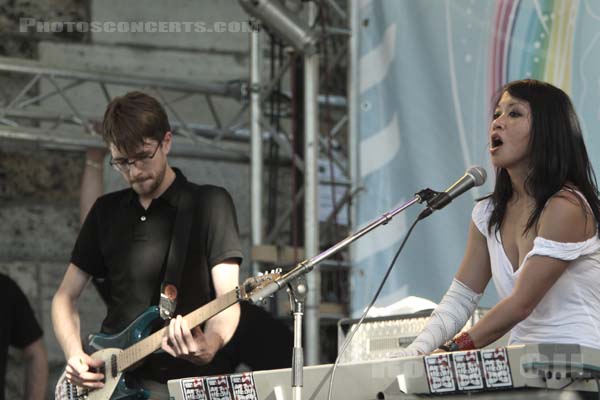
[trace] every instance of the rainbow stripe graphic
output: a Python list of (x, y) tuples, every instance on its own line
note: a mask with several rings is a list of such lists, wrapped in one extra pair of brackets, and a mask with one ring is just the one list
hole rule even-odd
[(505, 82), (529, 77), (547, 81), (571, 93), (571, 84), (576, 20), (580, 5), (580, 0), (500, 0), (496, 4), (494, 12), (494, 26), (490, 49), (489, 82), (490, 98)]

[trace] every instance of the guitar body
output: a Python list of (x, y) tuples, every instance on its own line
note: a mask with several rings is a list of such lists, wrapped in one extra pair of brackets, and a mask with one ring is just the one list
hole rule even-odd
[[(122, 372), (113, 377), (108, 371), (105, 374), (105, 384), (103, 388), (99, 389), (88, 389), (73, 385), (66, 380), (66, 372), (63, 373), (58, 381), (55, 391), (55, 400), (74, 400), (84, 398), (90, 400), (104, 400), (109, 399), (113, 400), (120, 399), (132, 399), (136, 398), (134, 393), (129, 393), (129, 389), (125, 385), (122, 379)], [(106, 365), (110, 365), (112, 356), (121, 352), (121, 349), (110, 348), (96, 352), (91, 355), (92, 358), (105, 361)]]
[[(56, 386), (55, 393), (55, 400), (121, 400), (148, 399), (151, 393), (141, 388), (127, 387), (127, 371), (131, 369), (145, 357), (160, 349), (163, 338), (167, 331), (165, 327), (155, 332), (151, 332), (154, 322), (160, 317), (159, 308), (155, 306), (149, 308), (139, 316), (126, 328), (121, 332), (112, 335), (100, 334), (89, 335), (89, 347), (95, 351), (90, 357), (104, 361), (103, 371), (105, 378), (105, 386), (100, 389), (85, 389), (71, 384), (66, 378), (66, 373), (62, 374)], [(195, 327), (243, 299), (247, 299), (252, 291), (257, 290), (279, 278), (281, 270), (253, 278), (247, 278), (241, 286), (219, 297), (191, 312), (183, 317), (190, 327)]]
[(111, 335), (100, 333), (88, 335), (88, 344), (91, 349), (96, 351), (108, 348), (115, 348), (124, 349), (138, 342), (149, 335), (151, 332), (152, 325), (160, 316), (158, 307), (154, 306), (149, 308), (141, 314), (122, 331)]
[(75, 400), (85, 397), (89, 400), (117, 400), (148, 399), (149, 393), (141, 388), (129, 388), (126, 383), (126, 375), (119, 371), (113, 376), (110, 368), (112, 360), (126, 348), (148, 336), (151, 332), (152, 324), (159, 316), (159, 307), (150, 307), (133, 321), (127, 328), (117, 334), (109, 335), (100, 333), (89, 336), (89, 347), (96, 351), (90, 356), (95, 359), (104, 360), (106, 368), (104, 372), (106, 381), (104, 387), (100, 389), (87, 389), (70, 384), (66, 379), (65, 373), (62, 374), (56, 386), (55, 395), (55, 400)]

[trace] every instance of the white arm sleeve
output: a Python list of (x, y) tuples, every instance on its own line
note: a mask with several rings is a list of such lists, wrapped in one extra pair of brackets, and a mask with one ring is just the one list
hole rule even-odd
[(482, 295), (475, 292), (466, 285), (456, 279), (454, 279), (447, 292), (439, 304), (433, 312), (425, 327), (412, 343), (401, 353), (405, 356), (429, 353), (436, 349), (442, 344), (456, 335), (464, 326), (475, 310)]

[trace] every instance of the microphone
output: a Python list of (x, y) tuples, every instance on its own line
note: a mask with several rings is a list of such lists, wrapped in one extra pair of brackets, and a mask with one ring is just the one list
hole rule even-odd
[(473, 187), (482, 185), (486, 181), (487, 175), (485, 169), (479, 166), (473, 166), (468, 169), (463, 176), (443, 192), (439, 193), (429, 201), (427, 202), (428, 208), (422, 211), (419, 217), (420, 220), (432, 214), (436, 210), (440, 210), (449, 204), (454, 199)]

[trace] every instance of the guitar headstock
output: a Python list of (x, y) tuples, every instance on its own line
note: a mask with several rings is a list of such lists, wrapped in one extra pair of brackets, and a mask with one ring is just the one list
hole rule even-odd
[(240, 288), (240, 299), (244, 300), (248, 299), (251, 294), (255, 291), (263, 288), (276, 280), (280, 277), (282, 272), (281, 268), (277, 268), (265, 273), (259, 273), (257, 276), (248, 278), (244, 281)]

